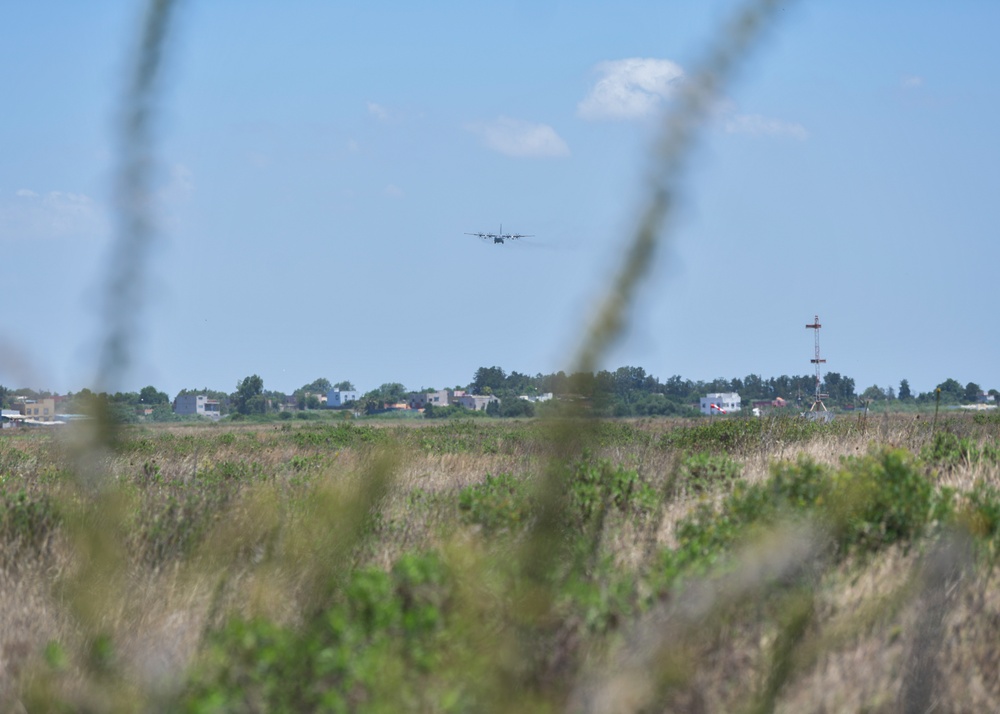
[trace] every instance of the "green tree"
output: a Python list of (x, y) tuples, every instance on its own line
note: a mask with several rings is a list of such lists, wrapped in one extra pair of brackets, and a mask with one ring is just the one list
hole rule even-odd
[(344, 380), (333, 385), (333, 389), (343, 392), (350, 391), (355, 391), (355, 386), (349, 381)]
[(908, 400), (912, 398), (911, 389), (907, 379), (903, 378), (900, 383), (898, 393), (898, 399), (903, 400)]
[(881, 400), (886, 398), (886, 394), (884, 390), (876, 385), (873, 385), (867, 389), (861, 394), (862, 399), (869, 400)]
[(145, 406), (155, 406), (161, 404), (166, 404), (170, 402), (169, 396), (166, 393), (157, 391), (154, 386), (146, 386), (139, 391), (139, 403)]
[(613, 375), (614, 391), (616, 395), (622, 398), (626, 398), (633, 392), (640, 391), (644, 391), (646, 379), (646, 374), (644, 369), (640, 367), (623, 366), (617, 369)]
[(844, 402), (852, 400), (855, 396), (855, 383), (853, 379), (842, 375), (836, 372), (828, 372), (824, 378), (824, 387), (823, 391), (827, 393), (832, 401), (839, 402)]
[[(326, 395), (332, 389), (332, 385), (327, 378), (318, 378), (312, 382), (308, 383), (297, 389), (293, 393), (297, 408), (301, 410), (306, 409), (315, 409), (321, 406), (318, 395)], [(317, 399), (312, 399), (313, 396), (317, 396)]]
[(241, 414), (260, 414), (266, 412), (266, 400), (263, 394), (263, 381), (261, 377), (255, 374), (245, 378), (237, 384), (237, 389), (231, 398), (233, 410)]
[(772, 399), (777, 395), (772, 395), (768, 385), (759, 375), (751, 373), (744, 378), (743, 383), (743, 388), (740, 392), (742, 399), (746, 401)]
[(966, 386), (964, 392), (964, 400), (969, 403), (976, 403), (982, 390), (978, 384), (970, 382)]
[(664, 395), (685, 401), (688, 401), (692, 399), (695, 390), (694, 386), (690, 381), (684, 379), (678, 375), (674, 375), (667, 379), (664, 385)]
[(404, 385), (400, 383), (384, 383), (377, 388), (368, 392), (359, 400), (366, 413), (371, 414), (383, 410), (386, 404), (390, 404), (405, 401), (407, 391)]
[(483, 367), (477, 369), (472, 385), (472, 390), (474, 394), (487, 394), (484, 389), (488, 387), (492, 391), (489, 393), (496, 393), (504, 390), (506, 379), (506, 375), (503, 369), (496, 366), (487, 368)]
[(514, 397), (508, 397), (499, 404), (499, 416), (507, 418), (512, 417), (533, 417), (535, 414), (535, 404), (526, 400)]
[(303, 386), (301, 391), (309, 392), (315, 394), (327, 394), (333, 387), (330, 381), (325, 378), (318, 378), (312, 382)]
[(663, 394), (648, 394), (636, 402), (630, 415), (641, 416), (692, 416), (698, 414), (697, 410)]
[(159, 404), (154, 406), (152, 411), (151, 420), (155, 422), (173, 422), (186, 421), (185, 417), (174, 413), (170, 405), (171, 404)]
[(139, 394), (135, 392), (116, 392), (115, 394), (108, 397), (110, 403), (131, 408), (135, 408), (139, 406)]
[(941, 400), (950, 403), (956, 403), (963, 400), (965, 393), (965, 388), (956, 380), (950, 378), (935, 387), (941, 391)]
[(537, 392), (533, 379), (527, 375), (512, 371), (507, 377), (505, 384), (505, 392), (512, 395), (529, 394)]

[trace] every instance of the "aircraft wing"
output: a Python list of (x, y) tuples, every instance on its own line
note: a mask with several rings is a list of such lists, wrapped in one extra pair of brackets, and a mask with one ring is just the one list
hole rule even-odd
[(495, 238), (496, 236), (495, 234), (483, 233), (466, 233), (466, 235), (470, 235), (478, 237), (484, 239)]
[(522, 238), (527, 237), (534, 237), (533, 234), (513, 234), (506, 236), (507, 238), (514, 239)]

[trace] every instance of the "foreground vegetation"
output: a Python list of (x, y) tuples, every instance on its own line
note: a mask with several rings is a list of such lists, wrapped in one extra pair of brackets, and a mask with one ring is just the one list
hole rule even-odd
[(934, 424), (925, 417), (884, 416), (819, 425), (797, 420), (497, 421), (366, 424), (297, 422), (265, 425), (165, 425), (121, 431), (105, 451), (81, 450), (74, 438), (37, 433), (4, 434), (0, 441), (0, 599), (1, 710), (20, 700), (28, 710), (345, 711), (774, 711), (893, 710), (935, 705), (945, 711), (997, 710), (1000, 601), (995, 565), (1000, 541), (1000, 421), (993, 417), (951, 416)]

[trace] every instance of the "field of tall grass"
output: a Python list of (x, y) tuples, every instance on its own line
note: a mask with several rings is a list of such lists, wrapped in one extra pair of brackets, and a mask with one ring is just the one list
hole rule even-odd
[[(902, 415), (818, 425), (794, 419), (684, 421), (449, 422), (442, 425), (314, 424), (167, 426), (123, 429), (106, 449), (95, 452), (93, 436), (23, 432), (0, 437), (0, 684), (4, 711), (261, 711), (996, 711), (1000, 706), (1000, 596), (995, 565), (1000, 538), (1000, 420), (959, 414), (938, 422)], [(567, 429), (579, 450), (571, 459), (562, 452)]]

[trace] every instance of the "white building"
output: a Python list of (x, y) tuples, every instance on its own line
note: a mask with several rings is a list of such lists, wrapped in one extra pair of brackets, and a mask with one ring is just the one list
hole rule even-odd
[(204, 416), (214, 419), (221, 419), (220, 405), (219, 401), (210, 399), (205, 395), (198, 395), (188, 394), (177, 396), (173, 403), (173, 410), (175, 414), (182, 415), (195, 415)]
[(328, 392), (326, 402), (327, 408), (337, 408), (345, 406), (349, 402), (357, 401), (359, 397), (359, 393), (355, 390), (350, 390), (344, 391), (333, 389)]
[(741, 411), (741, 399), (738, 393), (710, 393), (700, 399), (700, 412), (705, 415), (710, 415), (714, 412), (719, 413), (724, 412), (729, 413)]
[(546, 402), (547, 401), (552, 400), (554, 395), (551, 391), (550, 392), (537, 395), (519, 395), (520, 399), (534, 403)]
[(454, 398), (453, 402), (467, 409), (477, 411), (485, 411), (487, 407), (490, 403), (499, 403), (500, 399), (492, 395), (465, 395)]
[(17, 410), (0, 409), (0, 427), (5, 428), (12, 428), (17, 422), (25, 419), (21, 412)]

